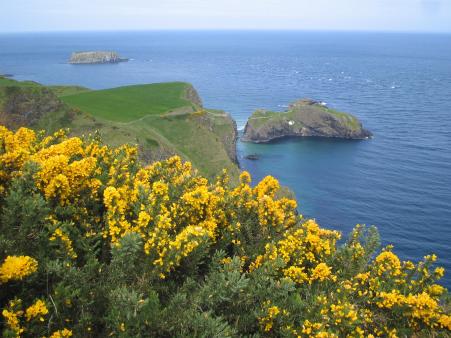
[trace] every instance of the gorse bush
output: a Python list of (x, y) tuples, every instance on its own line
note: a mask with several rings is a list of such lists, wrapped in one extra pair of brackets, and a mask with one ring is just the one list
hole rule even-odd
[(222, 337), (245, 336), (304, 337), (447, 336), (451, 327), (451, 318), (446, 309), (445, 289), (436, 283), (445, 272), (434, 264), (436, 257), (432, 254), (417, 264), (399, 259), (389, 246), (378, 252), (379, 240), (376, 229), (357, 226), (344, 244), (337, 244), (340, 233), (319, 227), (317, 223), (298, 214), (296, 201), (278, 196), (279, 182), (268, 176), (252, 188), (249, 173), (242, 173), (239, 186), (230, 187), (225, 172), (211, 183), (196, 174), (189, 164), (176, 157), (144, 167), (137, 162), (137, 149), (129, 146), (110, 148), (95, 137), (89, 139), (69, 138), (61, 131), (49, 137), (23, 128), (14, 133), (0, 126), (0, 305), (2, 309), (2, 331), (4, 337)]

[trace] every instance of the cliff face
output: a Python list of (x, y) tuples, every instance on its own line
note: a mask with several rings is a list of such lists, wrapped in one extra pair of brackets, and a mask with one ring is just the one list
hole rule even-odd
[(238, 164), (238, 161), (236, 148), (236, 144), (238, 137), (237, 127), (236, 122), (229, 114), (222, 111), (207, 111), (206, 113), (198, 118), (199, 123), (208, 128), (211, 132), (215, 134), (223, 145), (226, 151), (229, 158), (236, 164)]
[(373, 136), (368, 130), (364, 129), (360, 121), (352, 115), (330, 109), (318, 102), (308, 99), (302, 99), (291, 104), (286, 112), (281, 113), (262, 110), (256, 111), (249, 119), (244, 130), (243, 141), (259, 143), (269, 142), (278, 138), (291, 137), (307, 137), (311, 136), (324, 137), (330, 137), (350, 139), (364, 139)]
[(225, 118), (226, 123), (229, 127), (229, 133), (226, 133), (224, 137), (222, 137), (222, 141), (231, 160), (236, 164), (238, 164), (237, 149), (236, 143), (238, 138), (238, 134), (236, 121), (228, 114), (227, 114)]
[(115, 63), (124, 61), (128, 61), (128, 59), (121, 58), (117, 52), (109, 51), (89, 51), (85, 52), (73, 52), (69, 61), (70, 64), (89, 64), (110, 63)]
[(226, 112), (218, 110), (210, 110), (204, 109), (201, 99), (196, 89), (191, 84), (185, 89), (184, 97), (196, 107), (192, 108), (203, 110), (203, 114), (197, 115), (197, 121), (202, 125), (206, 127), (217, 136), (221, 142), (222, 142), (229, 157), (235, 164), (238, 164), (236, 149), (236, 143), (238, 136), (236, 121)]
[(15, 129), (22, 126), (32, 126), (38, 122), (43, 116), (49, 113), (56, 112), (65, 113), (69, 118), (71, 111), (65, 104), (61, 102), (51, 90), (43, 86), (31, 87), (14, 87), (0, 87), (0, 124)]
[(194, 104), (196, 107), (197, 108), (203, 108), (202, 100), (201, 99), (197, 91), (192, 85), (188, 85), (186, 89), (185, 90), (183, 97), (187, 100)]

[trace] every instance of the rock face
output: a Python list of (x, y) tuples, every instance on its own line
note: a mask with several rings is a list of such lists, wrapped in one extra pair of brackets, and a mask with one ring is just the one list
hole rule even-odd
[(201, 99), (196, 89), (191, 85), (189, 85), (186, 89), (184, 94), (184, 98), (187, 100), (191, 102), (199, 108), (203, 108), (202, 100)]
[(273, 140), (288, 137), (328, 137), (350, 139), (365, 139), (372, 136), (371, 132), (363, 128), (361, 123), (357, 118), (352, 115), (330, 109), (323, 103), (307, 99), (302, 99), (291, 104), (286, 112), (274, 112), (263, 110), (258, 110), (248, 119), (242, 140), (247, 142), (262, 143), (269, 142)]
[(129, 59), (121, 58), (117, 52), (109, 51), (88, 51), (84, 52), (73, 52), (69, 61), (70, 64), (94, 64), (111, 63), (115, 63), (127, 61)]
[(37, 122), (46, 114), (56, 112), (60, 112), (69, 119), (73, 112), (63, 103), (59, 100), (51, 90), (43, 86), (33, 87), (12, 87), (0, 87), (0, 97), (3, 97), (0, 101), (0, 125), (4, 125), (12, 129), (16, 129), (22, 126), (32, 127)]
[(212, 132), (216, 135), (223, 145), (229, 157), (233, 163), (238, 164), (238, 160), (236, 148), (236, 144), (238, 137), (238, 132), (236, 122), (228, 113), (221, 111), (215, 111), (214, 113), (208, 112), (202, 115), (197, 117), (197, 121), (204, 126), (205, 126)]
[(237, 145), (236, 145), (238, 137), (238, 132), (236, 122), (230, 115), (231, 114), (227, 114), (224, 118), (224, 123), (228, 128), (229, 132), (221, 136), (221, 140), (225, 147), (230, 159), (236, 164), (238, 164), (237, 150)]
[(229, 157), (235, 164), (238, 164), (238, 159), (236, 149), (236, 144), (238, 137), (238, 132), (236, 122), (229, 114), (223, 111), (217, 111), (219, 110), (212, 111), (204, 108), (202, 101), (196, 89), (190, 84), (186, 89), (183, 97), (194, 105), (194, 109), (202, 111), (204, 112), (202, 114), (198, 114), (195, 118), (200, 124), (208, 128), (212, 132), (217, 135), (218, 139), (222, 142)]

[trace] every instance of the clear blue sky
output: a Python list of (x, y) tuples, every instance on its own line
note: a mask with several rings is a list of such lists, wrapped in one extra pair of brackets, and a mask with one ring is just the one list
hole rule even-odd
[(451, 0), (0, 0), (0, 32), (25, 31), (105, 30), (191, 29), (292, 29), (321, 30), (357, 30), (451, 32)]

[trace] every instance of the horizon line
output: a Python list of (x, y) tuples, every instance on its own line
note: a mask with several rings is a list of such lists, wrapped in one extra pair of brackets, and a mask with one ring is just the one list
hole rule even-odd
[(285, 28), (149, 28), (151, 29), (144, 28), (142, 29), (88, 29), (74, 30), (70, 29), (56, 30), (40, 30), (6, 31), (0, 31), (0, 34), (25, 34), (62, 33), (102, 33), (135, 32), (309, 32), (332, 33), (375, 33), (398, 34), (442, 34), (444, 35), (451, 34), (451, 31), (432, 31), (410, 30), (389, 30), (367, 29), (318, 29), (296, 28), (291, 29)]

